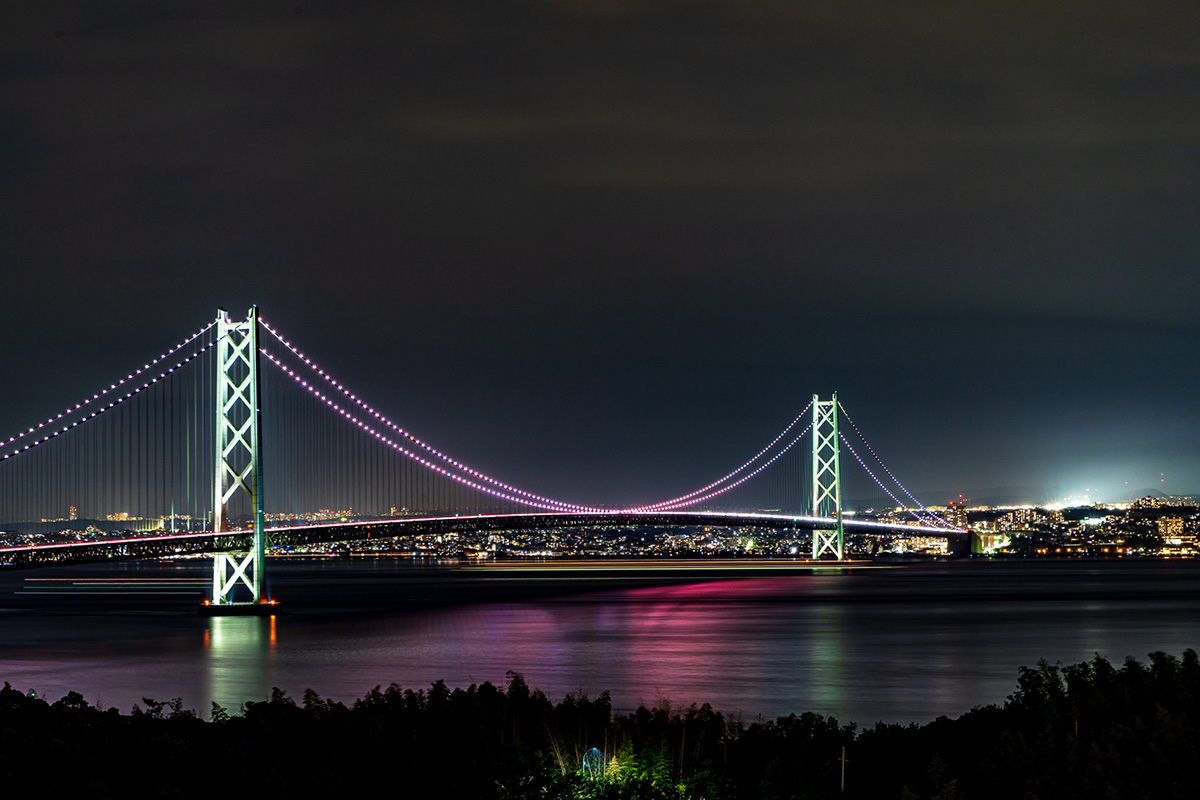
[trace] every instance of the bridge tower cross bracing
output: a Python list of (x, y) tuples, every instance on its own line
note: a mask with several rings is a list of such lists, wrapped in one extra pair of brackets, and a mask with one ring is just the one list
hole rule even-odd
[(818, 560), (827, 553), (842, 561), (844, 552), (844, 533), (840, 489), (840, 471), (837, 392), (827, 401), (821, 401), (817, 395), (813, 396), (812, 499), (812, 516), (817, 517), (832, 517), (835, 521), (834, 527), (828, 529), (814, 528), (813, 533), (813, 559)]
[[(253, 518), (253, 539), (249, 552), (219, 553), (215, 554), (211, 605), (214, 611), (234, 611), (240, 606), (247, 610), (267, 603), (264, 592), (265, 541), (260, 424), (257, 306), (250, 308), (245, 322), (232, 322), (223, 308), (219, 310), (217, 320), (216, 435), (213, 533), (228, 531), (228, 501), (240, 490), (250, 498)], [(234, 600), (240, 586), (249, 590), (250, 602)]]

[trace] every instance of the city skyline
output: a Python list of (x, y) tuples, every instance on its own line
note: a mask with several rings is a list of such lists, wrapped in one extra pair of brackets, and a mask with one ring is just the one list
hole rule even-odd
[(9, 309), (1, 325), (6, 383), (21, 387), (0, 397), (5, 438), (120, 377), (224, 306), (236, 314), (253, 302), (363, 396), (439, 447), (512, 482), (554, 496), (637, 501), (699, 486), (741, 462), (818, 394), (838, 392), (884, 458), (926, 502), (1040, 490), (1033, 503), (1080, 495), (1107, 502), (1158, 487), (1167, 495), (1200, 492), (1197, 334), (1200, 111), (1192, 100), (1200, 82), (1199, 11), (1188, 3), (1116, 4), (1101, 11), (930, 5), (910, 14), (879, 4), (790, 9), (770, 3), (630, 6), (600, 2), (496, 8), (472, 3), (288, 7), (161, 14), (148, 4), (96, 11), (85, 3), (11, 10), (0, 36), (10, 67), (0, 79), (0, 236)]

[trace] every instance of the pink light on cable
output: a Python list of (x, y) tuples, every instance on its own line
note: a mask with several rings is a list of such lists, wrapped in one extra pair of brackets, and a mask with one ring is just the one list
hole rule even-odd
[[(770, 459), (737, 481), (703, 496), (684, 502), (661, 506), (653, 509), (657, 511), (663, 511), (690, 506), (724, 493), (744, 483), (758, 474), (772, 464), (787, 452), (811, 430), (811, 423), (794, 439)], [(636, 513), (642, 510), (642, 508), (625, 509), (623, 512)]]
[(866, 465), (862, 458), (856, 452), (843, 434), (839, 432), (839, 438), (866, 472), (877, 484), (900, 507), (905, 507), (907, 512), (920, 522), (937, 527), (939, 523), (947, 528), (955, 530), (961, 530), (926, 510), (926, 515), (922, 515), (909, 508), (890, 491)]
[[(890, 478), (901, 490), (910, 499), (930, 517), (945, 525), (954, 527), (924, 506), (895, 476), (874, 450), (852, 418), (851, 419), (839, 400), (838, 405), (843, 415), (850, 423), (867, 449)], [(867, 472), (879, 482), (868, 468)], [(897, 501), (898, 505), (905, 506), (908, 504)], [(864, 470), (867, 467), (863, 463)]]
[(685, 495), (669, 500), (653, 504), (637, 507), (632, 510), (644, 511), (658, 509), (678, 502), (687, 500), (693, 497), (716, 487), (740, 473), (764, 455), (800, 421), (811, 407), (813, 401), (810, 401), (797, 417), (765, 447), (756, 455), (732, 472), (702, 488)]
[[(434, 472), (451, 479), (465, 486), (511, 502), (546, 510), (565, 511), (580, 513), (603, 513), (606, 509), (562, 502), (534, 496), (520, 490), (514, 490), (510, 493), (495, 490), (463, 476), (449, 471), (387, 437), (344, 409), (323, 393), (310, 386), (304, 386), (311, 394), (348, 421), (374, 437), (383, 444)], [(265, 350), (263, 355), (297, 383), (303, 385), (298, 375)]]
[[(404, 429), (364, 402), (307, 357), (266, 322), (260, 318), (260, 324), (298, 358), (314, 371), (326, 382), (381, 424), (452, 467), (465, 473), (476, 479), (537, 502), (561, 507), (565, 509), (583, 509), (589, 507), (556, 500), (531, 493), (510, 485), (476, 470), (436, 449)], [(260, 352), (283, 369), (288, 370), (275, 356), (264, 349), (260, 348)], [(294, 373), (289, 372), (301, 385), (312, 391), (312, 387)]]

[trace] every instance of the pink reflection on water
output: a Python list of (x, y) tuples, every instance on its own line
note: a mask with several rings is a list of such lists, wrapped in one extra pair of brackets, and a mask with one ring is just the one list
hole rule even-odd
[(711, 602), (752, 601), (756, 599), (776, 600), (811, 593), (813, 579), (809, 577), (766, 577), (708, 581), (679, 585), (643, 587), (626, 590), (616, 593), (616, 599), (623, 602)]
[[(764, 672), (790, 684), (798, 673), (817, 667), (837, 676), (841, 671), (828, 660), (841, 658), (840, 623), (823, 608), (788, 601), (820, 594), (812, 576), (735, 579), (607, 591), (540, 602), (475, 605), (355, 624), (343, 646), (356, 653), (349, 659), (337, 644), (330, 647), (329, 661), (337, 654), (340, 691), (360, 692), (388, 674), (417, 689), (440, 678), (455, 686), (487, 680), (502, 684), (507, 669), (522, 673), (529, 683), (556, 697), (569, 692), (612, 690), (615, 707), (627, 710), (669, 699), (679, 702), (710, 701), (727, 711), (766, 708), (759, 698), (776, 695), (780, 688), (763, 679)], [(780, 619), (780, 608), (809, 607), (800, 619)]]
[[(621, 592), (616, 599), (624, 613), (621, 621), (623, 649), (610, 652), (610, 657), (624, 666), (625, 704), (655, 704), (672, 699), (747, 697), (771, 692), (769, 675), (788, 681), (802, 665), (840, 659), (840, 647), (830, 645), (830, 637), (837, 639), (838, 631), (819, 615), (795, 623), (811, 629), (805, 645), (780, 648), (779, 615), (763, 614), (766, 604), (812, 594), (816, 587), (811, 576), (782, 579), (778, 577), (712, 581), (681, 585), (638, 588)], [(824, 667), (836, 673), (839, 665), (825, 663)]]

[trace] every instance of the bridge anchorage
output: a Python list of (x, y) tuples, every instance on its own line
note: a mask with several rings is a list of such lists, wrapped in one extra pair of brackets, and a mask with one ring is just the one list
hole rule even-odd
[(218, 535), (228, 530), (227, 503), (238, 491), (244, 492), (250, 498), (253, 518), (253, 535), (248, 552), (219, 552), (214, 555), (212, 597), (203, 601), (200, 611), (206, 615), (264, 615), (277, 611), (277, 602), (265, 597), (265, 565), (266, 543), (263, 489), (257, 306), (251, 306), (244, 322), (232, 322), (224, 309), (219, 309), (216, 321), (216, 431), (213, 534)]

